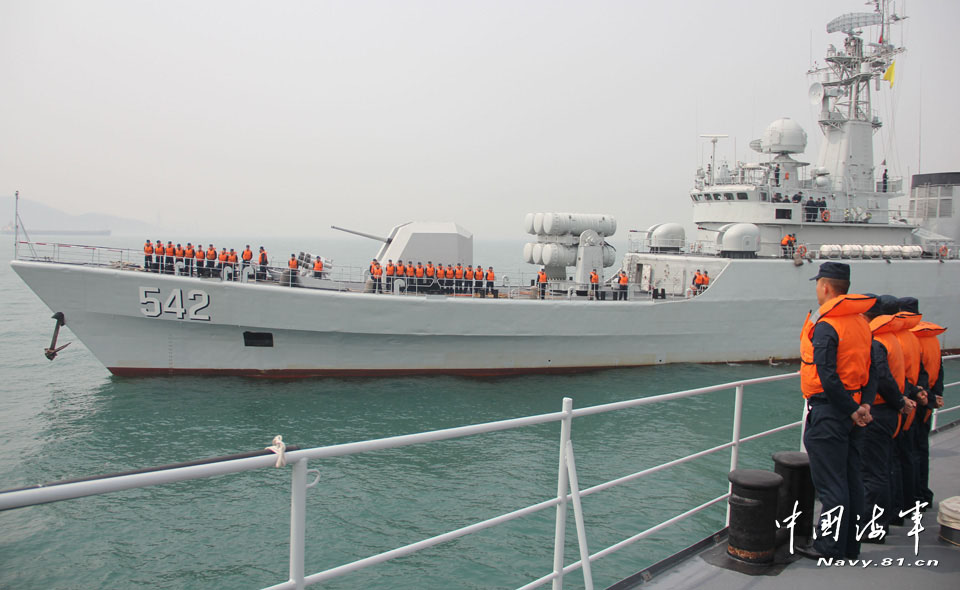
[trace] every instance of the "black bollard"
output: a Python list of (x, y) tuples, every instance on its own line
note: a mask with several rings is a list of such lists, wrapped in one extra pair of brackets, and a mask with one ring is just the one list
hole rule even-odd
[(727, 554), (736, 559), (753, 564), (773, 564), (776, 542), (777, 497), (784, 478), (770, 471), (737, 469), (729, 473), (728, 478), (732, 485), (731, 495), (729, 499), (730, 513), (729, 536)]
[(794, 526), (793, 534), (795, 543), (800, 539), (808, 539), (812, 536), (814, 519), (814, 507), (815, 493), (810, 472), (809, 459), (805, 452), (793, 451), (775, 452), (772, 457), (775, 465), (774, 471), (784, 479), (779, 491), (777, 518), (781, 525), (776, 534), (778, 547), (788, 542), (790, 538), (790, 531), (785, 520), (793, 514), (795, 501), (799, 513)]

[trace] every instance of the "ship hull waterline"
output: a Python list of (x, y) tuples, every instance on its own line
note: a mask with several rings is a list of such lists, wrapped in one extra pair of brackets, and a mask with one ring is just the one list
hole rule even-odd
[[(113, 374), (125, 376), (168, 375), (237, 375), (271, 377), (343, 376), (387, 376), (419, 374), (482, 376), (564, 372), (673, 363), (745, 362), (797, 358), (799, 333), (805, 313), (816, 306), (811, 278), (816, 272), (815, 265), (794, 266), (789, 260), (730, 260), (705, 293), (692, 299), (612, 301), (491, 299), (433, 296), (363, 294), (251, 284), (45, 262), (14, 261), (11, 266), (52, 311), (64, 312), (67, 326)], [(927, 320), (949, 326), (960, 321), (960, 263), (949, 261), (850, 261), (857, 291), (917, 296)], [(945, 349), (959, 346), (949, 330), (941, 341)], [(698, 257), (680, 257), (677, 262), (696, 266)]]

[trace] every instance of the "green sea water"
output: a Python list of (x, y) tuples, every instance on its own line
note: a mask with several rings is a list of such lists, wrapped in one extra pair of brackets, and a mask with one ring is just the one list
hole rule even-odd
[[(577, 408), (718, 383), (796, 371), (796, 365), (678, 365), (612, 370), (568, 376), (531, 376), (491, 379), (416, 377), (388, 379), (315, 379), (286, 381), (237, 378), (116, 378), (76, 340), (54, 363), (42, 357), (53, 327), (50, 312), (4, 263), (0, 268), (0, 293), (5, 317), (0, 327), (0, 489), (259, 449), (280, 433), (288, 443), (313, 447), (558, 411), (568, 395)], [(0, 513), (0, 588), (261, 588), (287, 579), (290, 468), (271, 469), (117, 493)], [(322, 474), (319, 485), (308, 491), (306, 570), (311, 573), (451, 530), (550, 498), (556, 493), (559, 424), (550, 424), (450, 441), (309, 463)], [(444, 589), (449, 588), (515, 588), (551, 571), (554, 510), (546, 511), (327, 583), (324, 588)], [(582, 489), (729, 440), (733, 415), (733, 391), (576, 420), (572, 429)], [(588, 543), (592, 553), (725, 492), (729, 455), (726, 451), (584, 499)], [(593, 564), (596, 587), (606, 586), (722, 528), (725, 508), (715, 508)], [(796, 380), (747, 388), (743, 430), (746, 435), (799, 419), (801, 408)], [(771, 452), (799, 448), (798, 429), (743, 445), (740, 467), (769, 469)], [(502, 267), (513, 254), (505, 245), (492, 245), (483, 257)], [(568, 522), (567, 564), (578, 559), (572, 514)], [(565, 587), (583, 587), (579, 572), (567, 577)], [(12, 259), (12, 245), (0, 249), (5, 261)], [(129, 238), (124, 245), (138, 249), (141, 239)], [(65, 329), (61, 342), (76, 339)]]

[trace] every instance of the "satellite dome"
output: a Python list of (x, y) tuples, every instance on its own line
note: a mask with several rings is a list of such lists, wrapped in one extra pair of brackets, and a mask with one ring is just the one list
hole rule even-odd
[(763, 153), (802, 153), (805, 149), (807, 141), (806, 133), (799, 124), (789, 118), (781, 118), (770, 124), (765, 130), (760, 141)]

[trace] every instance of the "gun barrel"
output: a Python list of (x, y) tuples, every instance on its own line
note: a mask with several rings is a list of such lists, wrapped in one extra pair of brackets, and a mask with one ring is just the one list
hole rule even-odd
[(354, 230), (343, 228), (337, 226), (331, 225), (331, 228), (337, 230), (353, 234), (386, 243), (391, 241), (387, 238)]

